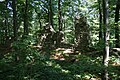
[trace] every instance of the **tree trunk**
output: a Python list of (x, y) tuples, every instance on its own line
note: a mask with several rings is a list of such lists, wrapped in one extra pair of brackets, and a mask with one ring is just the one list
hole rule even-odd
[(62, 26), (62, 22), (61, 9), (61, 0), (58, 0), (58, 27), (59, 31), (55, 33), (57, 34), (56, 47), (60, 47), (61, 46), (61, 42), (63, 37)]
[(118, 23), (119, 19), (119, 15), (120, 5), (120, 0), (118, 0), (116, 4), (115, 17), (115, 39), (116, 39), (115, 43), (115, 47), (119, 48), (120, 46), (120, 41), (119, 36), (120, 38), (119, 34), (120, 32)]
[(24, 17), (24, 34), (27, 35), (28, 35), (28, 12), (27, 14), (28, 10), (28, 1), (26, 0), (25, 6)]
[[(17, 3), (16, 5), (17, 1), (18, 0), (12, 0), (13, 13), (13, 24), (14, 36), (15, 41), (17, 38), (17, 12), (16, 7)], [(15, 54), (15, 61), (17, 64), (18, 60), (18, 56), (19, 55)]]
[(102, 35), (103, 37), (102, 32), (102, 13), (101, 6), (102, 8), (101, 4), (101, 0), (98, 0), (99, 8), (99, 43), (102, 39)]
[(50, 24), (54, 29), (53, 24), (53, 17), (52, 4), (52, 0), (49, 0), (49, 22)]
[(17, 1), (16, 0), (12, 0), (12, 4), (13, 12), (13, 25), (14, 37), (16, 40), (17, 36), (17, 16), (16, 5)]
[(109, 10), (108, 4), (108, 0), (103, 0), (103, 16), (104, 30), (104, 44), (105, 42), (104, 46), (105, 44), (103, 57), (103, 62), (105, 69), (104, 67), (103, 80), (108, 80), (109, 79), (108, 74), (108, 69), (107, 71), (109, 59), (109, 25), (108, 27), (109, 22), (108, 13), (109, 15), (108, 8)]
[(5, 44), (7, 44), (8, 38), (7, 40), (8, 34), (8, 14), (7, 14), (8, 12), (7, 7), (8, 1), (6, 1), (5, 5), (6, 5), (5, 18)]
[(61, 0), (58, 0), (58, 21), (59, 31), (62, 31), (62, 22), (61, 9)]

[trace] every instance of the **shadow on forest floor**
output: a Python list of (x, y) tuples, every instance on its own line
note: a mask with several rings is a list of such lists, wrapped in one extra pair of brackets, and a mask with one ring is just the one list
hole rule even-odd
[[(22, 42), (22, 44), (20, 43), (15, 44), (15, 46), (13, 46), (15, 50), (5, 55), (4, 56), (4, 57), (0, 59), (0, 80), (101, 80), (101, 75), (103, 71), (102, 58), (102, 56), (96, 53), (84, 54), (79, 54), (71, 55), (63, 54), (63, 51), (61, 51), (61, 54), (57, 56), (59, 57), (62, 56), (63, 60), (57, 59), (48, 59), (44, 58), (43, 53), (41, 53), (35, 49), (30, 47)], [(110, 80), (119, 80), (120, 78), (120, 65), (117, 63), (120, 63), (120, 59), (116, 58), (115, 56), (111, 56), (110, 59), (109, 72), (109, 76)], [(15, 62), (15, 56), (16, 54), (19, 55), (20, 59), (20, 61), (19, 62)], [(69, 51), (70, 49), (66, 50)], [(54, 53), (57, 54), (59, 53)], [(20, 46), (17, 46), (18, 45)], [(75, 61), (72, 61), (73, 60)]]
[[(43, 59), (45, 60), (36, 60), (32, 63), (31, 64), (27, 64), (23, 62), (17, 63), (15, 63), (4, 58), (0, 60), (0, 80), (94, 80), (101, 80), (101, 74), (103, 70), (103, 68), (101, 62), (101, 57), (91, 58), (93, 57), (87, 56), (83, 54), (78, 56), (79, 60), (74, 62), (70, 62), (65, 60), (55, 60), (53, 59), (49, 60)], [(110, 80), (118, 80), (120, 77), (120, 66), (110, 65), (109, 70)], [(111, 63), (112, 65), (112, 62)]]

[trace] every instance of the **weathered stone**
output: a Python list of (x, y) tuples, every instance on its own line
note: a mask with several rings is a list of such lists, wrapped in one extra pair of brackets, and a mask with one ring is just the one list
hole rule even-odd
[(55, 32), (55, 31), (52, 27), (51, 25), (47, 24), (44, 26), (44, 29), (38, 32), (38, 38), (37, 36), (38, 41), (38, 45), (43, 47), (41, 48), (44, 49), (49, 49), (56, 48), (60, 47), (61, 42), (63, 39), (63, 35), (64, 35), (62, 31), (59, 31)]
[(85, 17), (81, 15), (77, 16), (75, 16), (75, 44), (76, 42), (75, 50), (82, 51), (86, 51), (88, 49), (89, 43), (89, 33), (87, 21), (86, 17)]

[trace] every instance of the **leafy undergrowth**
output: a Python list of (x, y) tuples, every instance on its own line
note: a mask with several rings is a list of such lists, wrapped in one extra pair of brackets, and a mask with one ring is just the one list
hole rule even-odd
[[(103, 72), (103, 68), (100, 60), (102, 59), (100, 57), (95, 59), (96, 58), (90, 58), (90, 56), (82, 55), (80, 55), (79, 58), (80, 59), (76, 62), (71, 62), (56, 60), (38, 59), (34, 61), (35, 62), (29, 64), (24, 62), (15, 63), (11, 61), (8, 60), (10, 59), (4, 59), (0, 60), (0, 80), (101, 80), (101, 73)], [(116, 66), (112, 65), (112, 61), (111, 64), (109, 68), (109, 74), (110, 80), (118, 80), (120, 77), (120, 66)]]
[[(46, 55), (41, 53), (35, 49), (32, 48), (28, 46), (29, 42), (25, 41), (21, 41), (14, 44), (13, 45), (14, 51), (5, 55), (1, 60), (0, 58), (0, 80), (101, 80), (102, 75), (104, 67), (103, 68), (102, 61), (102, 57), (100, 56), (95, 56), (98, 54), (86, 55), (87, 54), (76, 55), (77, 61), (72, 62), (70, 61), (65, 60), (49, 59), (44, 56)], [(120, 78), (120, 64), (119, 66), (120, 61), (117, 57), (113, 56), (111, 56), (110, 59), (110, 64), (108, 69), (109, 73), (109, 76), (110, 80), (119, 80)], [(18, 61), (16, 63), (15, 58), (17, 54), (19, 57)]]

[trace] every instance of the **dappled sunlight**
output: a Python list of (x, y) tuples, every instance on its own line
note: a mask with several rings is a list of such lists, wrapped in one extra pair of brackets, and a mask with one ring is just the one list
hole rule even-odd
[(0, 80), (120, 80), (120, 39), (119, 29), (120, 23), (119, 18), (120, 18), (119, 14), (120, 8), (120, 0), (63, 0), (0, 0)]

